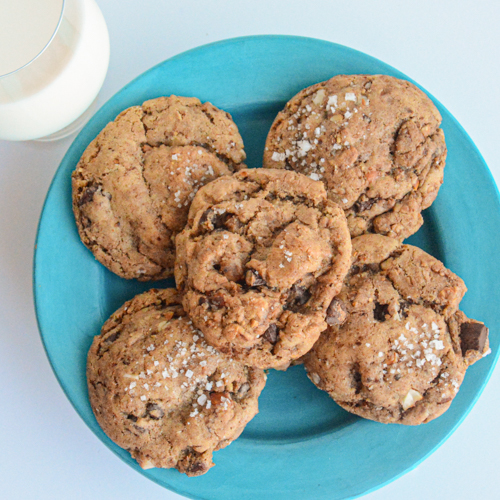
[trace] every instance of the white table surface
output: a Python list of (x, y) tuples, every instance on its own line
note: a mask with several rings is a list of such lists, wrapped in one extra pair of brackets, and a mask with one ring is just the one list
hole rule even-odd
[[(158, 62), (191, 48), (221, 39), (254, 34), (288, 34), (315, 37), (343, 44), (376, 57), (409, 75), (440, 100), (459, 121), (479, 148), (498, 183), (500, 179), (499, 141), (500, 93), (499, 34), (500, 2), (481, 0), (349, 0), (273, 0), (178, 0), (98, 0), (109, 27), (111, 43), (111, 60), (108, 74), (99, 99), (103, 103), (132, 79)], [(32, 293), (32, 258), (37, 223), (50, 182), (62, 158), (73, 137), (54, 143), (0, 141), (0, 479), (0, 498), (18, 500), (116, 499), (159, 498), (170, 500), (183, 498), (155, 484), (132, 470), (107, 449), (86, 426), (70, 405), (53, 375), (40, 340), (34, 313)], [(500, 372), (497, 368), (479, 401), (461, 426), (444, 445), (414, 471), (385, 487), (366, 496), (366, 500), (476, 499), (491, 500), (500, 498)]]

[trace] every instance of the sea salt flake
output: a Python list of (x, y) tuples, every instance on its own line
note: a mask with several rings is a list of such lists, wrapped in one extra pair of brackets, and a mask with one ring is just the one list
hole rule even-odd
[(327, 103), (327, 108), (332, 107), (336, 108), (338, 104), (338, 99), (337, 95), (332, 95), (334, 96), (329, 96)]
[(285, 153), (273, 152), (271, 159), (274, 161), (278, 162), (285, 161), (286, 158), (286, 154)]
[(298, 156), (301, 157), (305, 156), (312, 148), (312, 146), (307, 140), (297, 141), (298, 151)]
[(440, 340), (433, 340), (429, 342), (429, 345), (435, 349), (436, 350), (442, 350), (444, 349), (444, 345), (442, 341)]

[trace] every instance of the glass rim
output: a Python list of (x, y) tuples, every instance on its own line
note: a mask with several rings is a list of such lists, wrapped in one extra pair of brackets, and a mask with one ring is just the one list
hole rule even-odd
[(0, 80), (4, 79), (17, 73), (24, 69), (35, 62), (48, 48), (52, 42), (56, 35), (62, 22), (67, 1), (68, 0), (62, 0), (62, 3), (60, 15), (58, 21), (50, 38), (41, 50), (30, 60), (26, 63), (20, 67), (14, 70), (4, 74), (0, 76)]

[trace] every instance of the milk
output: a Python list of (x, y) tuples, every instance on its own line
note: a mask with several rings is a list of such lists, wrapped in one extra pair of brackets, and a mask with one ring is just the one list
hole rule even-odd
[[(21, 69), (0, 78), (0, 139), (15, 140), (25, 140), (41, 138), (53, 134), (70, 125), (87, 110), (100, 90), (107, 71), (109, 60), (109, 36), (103, 16), (94, 0), (65, 0), (62, 20), (57, 14), (57, 9), (61, 13), (61, 0), (0, 0), (1, 10), (4, 2), (20, 4), (38, 14), (39, 21), (32, 40), (17, 44), (14, 51), (15, 55), (9, 59), (2, 57), (0, 69), (30, 62)], [(1, 52), (11, 47), (13, 37), (8, 41), (4, 32), (0, 39)], [(40, 15), (40, 3), (47, 11)]]
[(50, 40), (55, 31), (62, 12), (63, 0), (46, 1), (42, 0), (0, 0), (0, 76), (16, 70), (28, 63), (38, 55)]

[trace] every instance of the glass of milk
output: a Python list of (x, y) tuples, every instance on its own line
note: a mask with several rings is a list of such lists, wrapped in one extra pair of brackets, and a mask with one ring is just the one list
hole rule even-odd
[(56, 140), (77, 131), (86, 121), (93, 110), (92, 106), (103, 83), (109, 63), (109, 36), (102, 13), (94, 0), (0, 0), (0, 139), (17, 141), (26, 140)]

